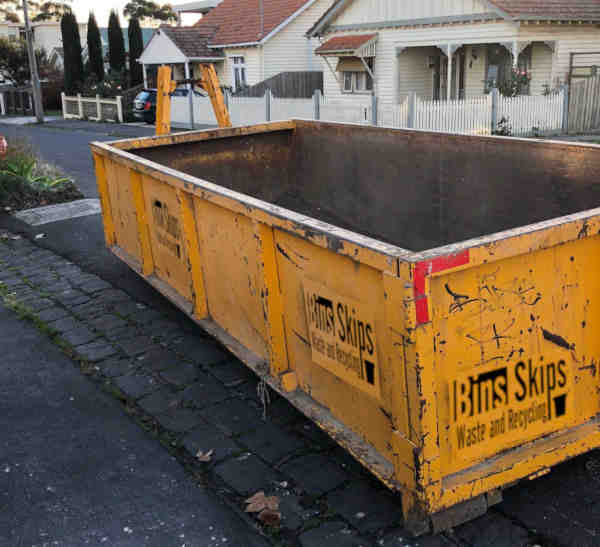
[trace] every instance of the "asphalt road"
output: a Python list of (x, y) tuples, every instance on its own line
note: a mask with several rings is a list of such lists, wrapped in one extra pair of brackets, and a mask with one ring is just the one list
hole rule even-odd
[(269, 544), (254, 532), (213, 494), (191, 481), (182, 467), (167, 451), (125, 415), (119, 402), (84, 377), (65, 354), (34, 326), (18, 319), (15, 314), (0, 304), (0, 345), (4, 357), (0, 370), (0, 429), (3, 433), (0, 443), (0, 546), (51, 546), (78, 547), (85, 544), (136, 547), (179, 547), (183, 545), (198, 547), (234, 546), (265, 547)]

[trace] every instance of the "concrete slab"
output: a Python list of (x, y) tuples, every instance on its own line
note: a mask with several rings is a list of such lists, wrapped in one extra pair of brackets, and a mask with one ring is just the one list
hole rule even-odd
[(69, 219), (92, 215), (96, 215), (101, 213), (100, 199), (83, 199), (61, 204), (51, 205), (18, 211), (14, 216), (32, 226), (36, 226)]

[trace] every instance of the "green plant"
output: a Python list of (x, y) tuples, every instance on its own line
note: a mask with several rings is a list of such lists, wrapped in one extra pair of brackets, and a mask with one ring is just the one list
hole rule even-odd
[(3, 161), (0, 165), (0, 173), (17, 177), (21, 177), (27, 180), (32, 180), (36, 162), (35, 158), (31, 158), (26, 156), (16, 155)]
[(101, 39), (100, 33), (94, 14), (90, 12), (88, 21), (87, 40), (89, 69), (95, 76), (97, 81), (102, 81), (104, 78), (104, 64)]
[(111, 70), (120, 72), (125, 70), (125, 51), (124, 38), (118, 14), (115, 10), (111, 10), (109, 17), (108, 31), (109, 63)]
[(65, 91), (68, 95), (72, 95), (78, 92), (84, 79), (84, 72), (83, 68), (81, 43), (78, 24), (74, 14), (69, 11), (64, 14), (61, 19), (61, 28), (62, 42), (64, 50), (64, 85)]
[(128, 31), (129, 51), (130, 86), (135, 86), (143, 82), (143, 69), (141, 64), (137, 61), (140, 57), (144, 49), (142, 33), (138, 19), (134, 17), (132, 17), (129, 23)]

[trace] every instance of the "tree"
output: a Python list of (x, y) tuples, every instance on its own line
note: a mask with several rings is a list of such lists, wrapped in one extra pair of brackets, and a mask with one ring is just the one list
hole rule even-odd
[(95, 76), (98, 82), (104, 80), (104, 64), (101, 37), (100, 32), (94, 15), (91, 11), (88, 18), (87, 39), (87, 43), (89, 63), (89, 67), (91, 71)]
[[(72, 0), (58, 1), (54, 1), (50, 0), (43, 2), (35, 0), (29, 0), (28, 5), (29, 7), (30, 17), (33, 22), (49, 20), (59, 20), (66, 12), (71, 10), (70, 6), (66, 3)], [(20, 22), (22, 19), (22, 0), (0, 0), (0, 17), (12, 22)]]
[(137, 60), (142, 54), (144, 47), (142, 33), (138, 19), (133, 16), (130, 20), (128, 28), (129, 54), (130, 82), (132, 87), (143, 82), (143, 72), (142, 65)]
[(74, 14), (69, 10), (61, 17), (61, 30), (64, 53), (64, 86), (67, 94), (75, 94), (81, 86), (84, 79), (84, 72), (83, 68), (81, 43), (78, 25)]
[(138, 19), (140, 21), (150, 19), (167, 22), (173, 22), (177, 21), (177, 17), (170, 4), (163, 4), (162, 6), (150, 0), (132, 0), (125, 5), (123, 13), (127, 17)]
[(108, 32), (109, 62), (111, 70), (122, 72), (125, 68), (125, 49), (123, 33), (121, 27), (118, 14), (115, 10), (111, 10), (109, 18)]
[[(29, 61), (26, 44), (22, 41), (10, 42), (6, 39), (0, 37), (0, 71), (10, 80), (19, 86), (26, 85), (30, 79)], [(56, 68), (50, 63), (47, 53), (42, 49), (35, 52), (38, 66), (39, 73), (41, 78), (53, 78), (56, 74)]]

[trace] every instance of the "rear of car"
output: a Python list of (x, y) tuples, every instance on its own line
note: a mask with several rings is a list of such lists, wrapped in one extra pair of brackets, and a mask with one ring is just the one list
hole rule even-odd
[(134, 100), (133, 107), (133, 114), (136, 119), (151, 124), (155, 122), (156, 114), (156, 90), (152, 89), (145, 89), (139, 93)]

